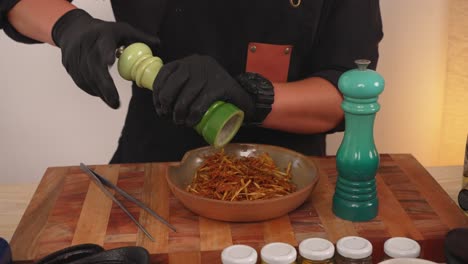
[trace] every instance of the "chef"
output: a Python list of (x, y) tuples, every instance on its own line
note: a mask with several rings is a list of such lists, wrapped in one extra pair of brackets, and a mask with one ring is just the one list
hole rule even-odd
[(77, 86), (89, 94), (100, 98), (111, 108), (119, 108), (119, 96), (108, 70), (115, 60), (115, 51), (118, 47), (136, 42), (144, 42), (152, 48), (154, 54), (162, 58), (165, 64), (161, 69), (153, 85), (153, 91), (132, 86), (132, 96), (118, 146), (110, 163), (169, 161), (179, 161), (186, 151), (206, 145), (204, 140), (193, 128), (213, 102), (220, 100), (232, 103), (244, 111), (246, 120), (232, 142), (271, 144), (286, 147), (308, 155), (325, 155), (326, 134), (344, 130), (343, 112), (341, 108), (342, 96), (337, 88), (338, 79), (343, 72), (355, 67), (355, 59), (369, 59), (374, 70), (378, 59), (378, 45), (383, 36), (379, 0), (251, 0), (247, 1), (181, 0), (141, 0), (137, 1), (111, 0), (116, 22), (104, 21), (94, 18), (85, 11), (64, 0), (1, 0), (0, 26), (9, 37), (22, 43), (48, 43), (61, 49), (62, 63)]

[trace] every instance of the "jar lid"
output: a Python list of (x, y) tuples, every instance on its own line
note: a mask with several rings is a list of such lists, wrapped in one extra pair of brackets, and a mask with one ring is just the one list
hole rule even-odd
[(334, 255), (335, 248), (333, 244), (329, 241), (325, 239), (321, 238), (310, 238), (302, 241), (299, 245), (299, 252), (301, 256), (307, 259), (312, 260), (324, 260), (331, 259)]
[(340, 239), (337, 243), (337, 251), (341, 256), (353, 259), (361, 259), (369, 257), (372, 253), (373, 248), (371, 243), (366, 239), (361, 237), (353, 236), (348, 236)]
[(288, 264), (292, 263), (296, 260), (297, 254), (296, 249), (292, 246), (288, 244), (280, 242), (273, 242), (275, 243), (270, 243), (264, 246), (261, 251), (261, 257), (263, 261), (269, 264)]
[(258, 257), (257, 253), (255, 249), (249, 246), (245, 245), (233, 245), (224, 249), (221, 254), (222, 263), (225, 264), (253, 264), (257, 263), (257, 259)]
[(414, 240), (404, 237), (394, 237), (387, 240), (384, 244), (384, 251), (389, 257), (396, 258), (417, 258), (420, 253), (420, 245)]

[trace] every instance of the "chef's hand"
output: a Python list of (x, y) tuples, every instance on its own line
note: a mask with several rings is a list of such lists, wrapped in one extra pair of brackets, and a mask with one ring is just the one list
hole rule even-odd
[(119, 96), (113, 80), (109, 74), (108, 67), (114, 63), (115, 59), (115, 52), (118, 47), (136, 42), (143, 42), (150, 46), (159, 45), (159, 38), (148, 35), (134, 28), (128, 24), (120, 22), (108, 22), (93, 18), (88, 13), (81, 9), (74, 9), (64, 14), (55, 24), (52, 31), (52, 37), (56, 45), (61, 48), (62, 56), (62, 62), (70, 76), (79, 87), (90, 95), (99, 96), (106, 104), (115, 109), (120, 106)]
[(260, 124), (270, 111), (274, 96), (271, 82), (257, 74), (249, 73), (242, 74), (236, 79), (232, 78), (217, 62), (216, 60), (208, 56), (192, 55), (191, 56), (168, 63), (161, 68), (157, 76), (153, 85), (153, 101), (157, 114), (164, 117), (172, 118), (174, 123), (191, 127), (195, 126), (201, 119), (204, 114), (213, 103), (218, 100), (231, 103), (244, 111), (244, 122), (251, 124)]

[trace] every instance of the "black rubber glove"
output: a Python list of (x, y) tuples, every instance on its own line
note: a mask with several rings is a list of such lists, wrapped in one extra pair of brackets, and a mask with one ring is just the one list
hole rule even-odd
[(62, 54), (62, 62), (70, 76), (79, 87), (90, 95), (99, 96), (108, 105), (112, 108), (118, 108), (120, 104), (119, 96), (114, 83), (107, 68), (115, 62), (115, 52), (118, 47), (136, 42), (143, 42), (151, 47), (159, 45), (159, 38), (148, 35), (134, 28), (128, 24), (120, 22), (108, 22), (93, 18), (88, 13), (81, 9), (74, 9), (63, 15), (55, 24), (52, 31), (52, 38), (56, 45), (61, 48)]
[[(204, 114), (213, 103), (218, 100), (234, 104), (243, 111), (245, 115), (244, 120), (247, 122), (261, 123), (268, 113), (261, 117), (256, 116), (257, 111), (257, 98), (256, 91), (250, 91), (245, 88), (228, 74), (214, 59), (208, 56), (193, 55), (182, 59), (171, 62), (163, 66), (159, 72), (153, 85), (153, 101), (157, 114), (164, 117), (172, 118), (174, 123), (191, 127), (195, 126), (201, 119)], [(262, 79), (268, 82), (268, 89), (269, 99), (267, 104), (270, 110), (273, 102), (273, 87), (269, 81)]]
[(150, 264), (150, 256), (148, 251), (142, 247), (132, 246), (117, 248), (105, 251), (101, 246), (93, 244), (82, 244), (65, 248), (46, 256), (35, 263), (38, 264), (121, 264)]
[(70, 263), (74, 261), (98, 254), (99, 253), (104, 252), (104, 248), (98, 245), (94, 244), (81, 244), (65, 248), (50, 254), (35, 262), (35, 264), (63, 264)]

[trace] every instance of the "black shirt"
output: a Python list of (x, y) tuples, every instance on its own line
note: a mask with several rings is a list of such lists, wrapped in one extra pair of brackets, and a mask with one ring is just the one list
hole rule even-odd
[[(168, 1), (142, 0), (129, 1), (125, 0), (113, 0), (112, 5), (116, 20), (126, 22), (150, 34), (159, 36), (163, 45), (156, 52), (166, 63), (195, 53), (212, 56), (233, 76), (245, 71), (248, 44), (252, 42), (287, 45), (293, 45), (287, 81), (294, 81), (314, 76), (321, 77), (329, 81), (336, 86), (340, 75), (345, 71), (355, 67), (354, 60), (364, 58), (372, 61), (370, 68), (375, 69), (378, 57), (378, 44), (383, 36), (379, 4), (378, 0), (303, 0), (297, 9), (291, 5), (289, 0), (247, 0), (227, 1), (205, 0), (172, 0)], [(186, 151), (208, 144), (192, 128), (180, 127), (158, 117), (153, 109), (151, 91), (134, 86), (125, 124), (119, 142), (119, 146), (111, 162), (118, 163), (180, 160)], [(260, 143), (283, 146), (310, 155), (325, 155), (325, 134), (297, 134), (257, 127), (242, 127), (232, 142)]]

